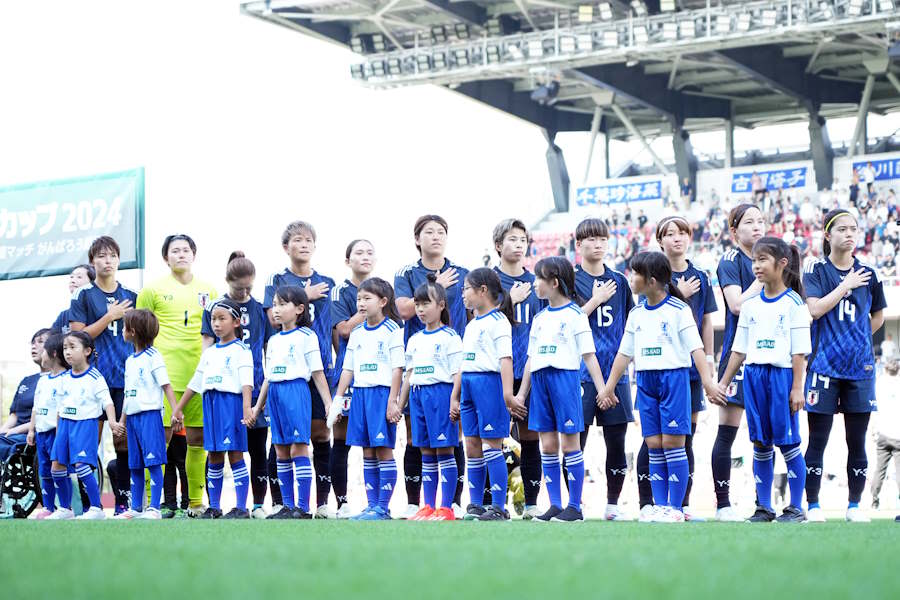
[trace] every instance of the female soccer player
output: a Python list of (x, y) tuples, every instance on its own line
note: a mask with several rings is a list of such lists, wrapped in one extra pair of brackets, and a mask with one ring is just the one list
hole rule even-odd
[(642, 511), (641, 522), (683, 522), (683, 498), (690, 477), (684, 439), (691, 432), (691, 401), (690, 378), (691, 357), (697, 365), (703, 384), (711, 398), (723, 403), (704, 357), (703, 345), (690, 308), (680, 297), (680, 293), (672, 280), (672, 272), (665, 255), (659, 252), (640, 252), (631, 260), (632, 288), (646, 299), (629, 313), (620, 347), (601, 397), (602, 403), (608, 406), (616, 403), (615, 386), (633, 358), (635, 366), (642, 430), (649, 452), (650, 478), (655, 506), (652, 510)]
[[(270, 277), (266, 285), (264, 304), (271, 324), (276, 327), (272, 310), (276, 290), (283, 285), (296, 285), (304, 288), (310, 303), (311, 328), (317, 336), (323, 366), (328, 377), (333, 367), (332, 354), (332, 307), (330, 290), (334, 289), (334, 280), (317, 272), (310, 263), (316, 248), (317, 236), (314, 228), (309, 222), (295, 221), (288, 224), (281, 236), (282, 247), (290, 262), (290, 266)], [(330, 432), (326, 424), (327, 415), (326, 408), (330, 398), (321, 397), (317, 388), (313, 386), (310, 390), (312, 409), (311, 439), (313, 447), (313, 463), (316, 476), (316, 518), (326, 518), (330, 516), (327, 504), (331, 482), (329, 473), (330, 455)]]
[[(254, 386), (252, 400), (255, 405), (264, 379), (263, 356), (266, 343), (273, 332), (264, 308), (251, 294), (256, 273), (254, 264), (239, 250), (231, 253), (227, 263), (225, 279), (229, 290), (223, 297), (233, 301), (239, 306), (243, 334), (241, 341), (251, 349), (254, 363)], [(266, 514), (263, 506), (268, 485), (267, 460), (268, 416), (262, 413), (256, 420), (254, 426), (248, 429), (248, 446), (250, 458), (250, 473), (253, 498), (253, 509), (251, 514), (255, 518), (265, 518)], [(203, 315), (201, 331), (204, 336), (215, 338), (211, 325), (210, 311), (206, 310)]]
[[(731, 235), (737, 246), (727, 251), (720, 261), (717, 271), (717, 275), (726, 307), (723, 343), (719, 366), (719, 378), (721, 379), (729, 359), (742, 303), (760, 292), (762, 285), (753, 274), (751, 254), (754, 243), (764, 235), (766, 225), (762, 212), (753, 204), (739, 204), (729, 213), (728, 222)], [(743, 520), (731, 506), (730, 497), (731, 450), (738, 430), (743, 412), (743, 388), (740, 384), (744, 375), (740, 370), (736, 376), (736, 382), (727, 389), (727, 406), (719, 409), (719, 425), (712, 451), (711, 465), (717, 502), (716, 521), (731, 522)]]
[(755, 476), (758, 507), (749, 522), (769, 522), (777, 520), (771, 502), (774, 458), (773, 446), (779, 446), (787, 467), (790, 503), (778, 518), (778, 522), (802, 522), (806, 518), (801, 507), (806, 475), (806, 466), (800, 447), (801, 443), (798, 412), (804, 405), (803, 392), (805, 357), (811, 350), (809, 310), (802, 300), (801, 265), (799, 250), (777, 238), (763, 237), (753, 246), (753, 272), (764, 287), (759, 293), (743, 302), (732, 351), (720, 382), (722, 393), (745, 361), (743, 385), (744, 401), (750, 438), (754, 445), (753, 471)]
[[(192, 238), (183, 234), (166, 236), (162, 246), (162, 256), (171, 274), (142, 289), (137, 298), (136, 308), (145, 308), (154, 313), (159, 322), (160, 331), (153, 345), (162, 354), (173, 389), (179, 398), (186, 390), (199, 362), (204, 346), (213, 343), (212, 337), (201, 337), (202, 315), (207, 305), (218, 296), (213, 286), (196, 278), (191, 271), (198, 247)], [(203, 436), (203, 400), (198, 397), (184, 407), (184, 421), (178, 425), (184, 426), (187, 444), (185, 463), (188, 478), (189, 516), (199, 516), (203, 511), (203, 491), (205, 483), (206, 455)], [(164, 405), (163, 421), (167, 434), (167, 441), (172, 439), (170, 407)]]
[[(451, 507), (457, 482), (457, 466), (452, 452), (459, 442), (458, 410), (456, 418), (451, 419), (451, 400), (454, 390), (458, 391), (463, 349), (462, 342), (456, 332), (449, 327), (446, 290), (435, 282), (436, 278), (432, 273), (427, 282), (415, 290), (416, 315), (426, 326), (410, 338), (406, 348), (406, 373), (400, 395), (400, 412), (408, 404), (414, 445), (423, 451), (423, 469), (424, 505), (410, 520), (456, 520)], [(438, 480), (441, 484), (441, 505), (436, 509)]]
[[(247, 450), (247, 428), (254, 424), (251, 402), (253, 386), (253, 358), (250, 348), (242, 343), (241, 313), (238, 303), (228, 299), (221, 299), (212, 306), (210, 312), (212, 331), (219, 341), (205, 350), (194, 374), (173, 412), (173, 423), (181, 423), (184, 418), (184, 409), (196, 394), (202, 393), (204, 440), (204, 449), (210, 452), (207, 478), (210, 507), (198, 518), (211, 519), (221, 518), (236, 519), (250, 518), (246, 506), (249, 484), (249, 474), (242, 456)], [(224, 475), (224, 463), (226, 452), (231, 465), (236, 495), (236, 507), (223, 517), (220, 504)]]
[(69, 299), (64, 310), (61, 311), (51, 327), (54, 331), (65, 334), (70, 331), (69, 308), (71, 304), (71, 297), (77, 289), (83, 286), (94, 282), (96, 275), (93, 265), (88, 264), (77, 265), (70, 273), (68, 283)]
[[(575, 268), (575, 289), (582, 310), (588, 318), (599, 364), (603, 375), (608, 377), (625, 328), (625, 321), (634, 304), (631, 288), (623, 274), (603, 265), (608, 249), (609, 232), (606, 223), (600, 219), (588, 218), (579, 223), (575, 231), (576, 249), (582, 257), (582, 264)], [(602, 427), (606, 449), (607, 504), (604, 517), (608, 520), (628, 520), (617, 505), (627, 471), (625, 444), (628, 423), (634, 421), (630, 386), (626, 375), (619, 382), (615, 390), (618, 403), (601, 411), (596, 401), (597, 392), (587, 370), (581, 369), (582, 394), (585, 428), (580, 437), (581, 450), (585, 449), (590, 425), (594, 422)]]
[[(529, 429), (540, 432), (544, 479), (547, 485), (551, 506), (546, 512), (532, 520), (539, 522), (558, 521), (563, 522), (582, 521), (581, 498), (585, 472), (579, 437), (584, 428), (584, 415), (581, 402), (580, 369), (582, 359), (597, 390), (603, 389), (604, 381), (595, 352), (595, 348), (586, 316), (573, 300), (575, 296), (575, 275), (572, 265), (563, 257), (551, 257), (540, 260), (535, 267), (536, 289), (539, 298), (548, 301), (549, 306), (537, 315), (532, 324), (528, 353), (529, 357), (520, 390), (515, 399), (515, 406), (524, 406), (524, 399), (530, 391), (532, 396), (528, 414)], [(560, 444), (564, 453), (569, 475), (569, 504), (562, 509), (559, 454)]]
[[(162, 356), (152, 345), (159, 332), (159, 323), (154, 314), (146, 309), (129, 311), (124, 317), (123, 337), (134, 345), (135, 353), (126, 359), (124, 375), (125, 393), (123, 413), (119, 421), (119, 427), (126, 427), (129, 450), (128, 456), (131, 488), (131, 508), (118, 516), (123, 519), (137, 518), (155, 520), (161, 519), (160, 502), (163, 486), (163, 467), (166, 463), (166, 440), (162, 416), (165, 398), (171, 412), (177, 403)], [(145, 492), (145, 469), (149, 471), (151, 481), (149, 507), (143, 508)]]
[(101, 520), (106, 518), (101, 506), (100, 491), (93, 469), (97, 464), (97, 425), (100, 414), (105, 412), (114, 435), (123, 435), (121, 428), (115, 419), (114, 406), (104, 379), (98, 370), (90, 365), (91, 355), (94, 351), (93, 339), (85, 331), (67, 333), (63, 341), (63, 356), (72, 369), (64, 373), (59, 382), (59, 394), (57, 432), (51, 454), (52, 463), (51, 471), (60, 507), (46, 519), (65, 520), (74, 518), (71, 508), (72, 487), (69, 479), (68, 466), (73, 465), (80, 481), (84, 484), (91, 507), (77, 519), (89, 520)]
[(806, 381), (806, 406), (810, 437), (805, 457), (807, 468), (806, 491), (809, 506), (808, 521), (825, 522), (819, 503), (819, 491), (823, 469), (823, 457), (835, 413), (843, 413), (846, 433), (849, 500), (846, 521), (866, 523), (870, 519), (858, 506), (865, 486), (868, 461), (865, 448), (866, 434), (870, 414), (876, 407), (874, 358), (872, 336), (883, 324), (886, 302), (882, 284), (875, 270), (862, 264), (852, 255), (861, 233), (854, 215), (844, 209), (837, 209), (826, 213), (824, 220), (823, 260), (809, 265), (804, 276), (808, 307), (813, 318), (812, 333), (814, 350), (810, 359)]
[[(281, 330), (271, 338), (266, 352), (266, 376), (257, 404), (254, 408), (254, 418), (259, 418), (268, 401), (273, 443), (277, 456), (277, 468), (283, 508), (268, 517), (274, 519), (310, 519), (309, 504), (312, 470), (309, 455), (312, 404), (309, 383), (311, 378), (327, 406), (330, 393), (323, 368), (318, 340), (310, 325), (310, 305), (304, 289), (298, 285), (279, 286), (273, 299), (272, 315)], [(297, 488), (297, 505), (293, 504), (295, 481)]]
[(398, 325), (394, 305), (394, 295), (390, 284), (379, 278), (369, 278), (359, 286), (357, 306), (367, 319), (351, 333), (344, 359), (343, 370), (334, 398), (342, 398), (352, 382), (355, 389), (348, 420), (347, 444), (363, 447), (364, 474), (368, 503), (366, 510), (352, 518), (360, 520), (391, 520), (389, 504), (396, 483), (397, 473), (393, 453), (399, 410), (397, 402), (405, 360), (402, 328)]

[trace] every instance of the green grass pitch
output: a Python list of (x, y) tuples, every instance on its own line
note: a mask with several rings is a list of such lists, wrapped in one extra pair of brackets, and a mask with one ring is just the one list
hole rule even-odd
[(524, 523), (448, 523), (303, 521), (285, 522), (186, 521), (50, 523), (13, 520), (0, 524), (0, 586), (3, 598), (210, 598), (217, 600), (228, 598), (586, 598), (733, 598), (817, 600), (821, 598), (896, 598), (900, 587), (900, 524), (889, 521), (850, 525), (839, 521), (813, 525), (691, 523), (682, 525), (590, 522), (572, 525)]

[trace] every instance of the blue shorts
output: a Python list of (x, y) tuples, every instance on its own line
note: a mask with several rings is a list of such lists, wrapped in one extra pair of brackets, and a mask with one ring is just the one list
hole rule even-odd
[(663, 434), (672, 435), (691, 435), (691, 402), (689, 372), (688, 367), (678, 369), (637, 371), (636, 375), (638, 403), (640, 407), (642, 434), (646, 437)]
[(128, 463), (129, 469), (137, 469), (166, 464), (166, 442), (162, 419), (162, 410), (149, 410), (126, 416), (126, 421), (128, 452)]
[(449, 414), (451, 393), (454, 385), (450, 383), (434, 383), (436, 384), (411, 386), (409, 400), (412, 441), (413, 446), (421, 448), (433, 448), (456, 447), (459, 442), (459, 428), (458, 424), (450, 420)]
[(269, 383), (267, 406), (270, 412), (271, 440), (273, 444), (281, 445), (300, 444), (309, 444), (311, 433), (311, 414), (312, 406), (310, 388), (307, 380), (299, 378), (294, 380), (273, 382)]
[(86, 464), (92, 466), (96, 466), (98, 462), (98, 419), (72, 420), (59, 416), (57, 423), (56, 435), (51, 454), (51, 460), (55, 461), (62, 465)]
[(203, 395), (203, 424), (204, 450), (217, 452), (234, 451), (246, 452), (248, 447), (246, 426), (241, 423), (243, 416), (243, 399), (241, 394), (225, 392), (217, 390), (207, 390)]
[(502, 380), (499, 372), (463, 372), (461, 378), (460, 419), (462, 425), (463, 435), (467, 437), (477, 437), (485, 439), (502, 439), (508, 436), (510, 431), (510, 414), (506, 406), (503, 396)]
[(355, 387), (348, 420), (346, 440), (347, 445), (367, 448), (382, 447), (394, 448), (396, 437), (396, 423), (388, 423), (386, 415), (390, 392), (390, 388), (385, 386)]
[(56, 436), (56, 428), (41, 432), (36, 432), (35, 437), (35, 442), (39, 473), (42, 476), (50, 476), (52, 459), (51, 458), (52, 450)]
[(808, 412), (833, 415), (839, 413), (868, 413), (877, 410), (874, 379), (862, 380), (852, 380), (832, 378), (811, 372), (807, 374), (805, 388), (806, 408)]
[(801, 442), (798, 413), (790, 413), (790, 395), (793, 379), (792, 369), (765, 365), (746, 365), (743, 386), (746, 416), (751, 441), (760, 443), (767, 446), (781, 446), (797, 444)]
[[(742, 364), (737, 372), (735, 376), (726, 389), (726, 403), (744, 407), (744, 390), (741, 384), (744, 379), (744, 364)], [(722, 358), (719, 366), (718, 375), (719, 380), (721, 380), (731, 355), (730, 352)]]
[(594, 424), (601, 426), (625, 424), (634, 421), (632, 400), (628, 378), (621, 378), (615, 387), (615, 394), (618, 401), (618, 405), (606, 410), (601, 410), (597, 404), (596, 399), (597, 392), (593, 382), (585, 382), (581, 383), (582, 391), (582, 402), (585, 427)]
[(707, 404), (701, 380), (690, 380), (691, 406), (691, 410), (692, 414), (704, 411), (707, 409)]
[(566, 434), (581, 433), (584, 429), (584, 413), (582, 405), (582, 393), (579, 370), (564, 370), (551, 367), (546, 367), (531, 373), (531, 398), (528, 428), (536, 432), (546, 432), (555, 431)]

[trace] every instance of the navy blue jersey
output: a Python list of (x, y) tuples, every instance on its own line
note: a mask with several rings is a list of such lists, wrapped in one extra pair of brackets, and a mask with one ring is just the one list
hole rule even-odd
[(534, 287), (535, 276), (526, 269), (521, 276), (513, 277), (503, 272), (497, 267), (493, 268), (500, 278), (503, 289), (507, 292), (517, 283), (530, 283), (532, 288), (527, 298), (523, 301), (514, 305), (514, 314), (516, 323), (512, 326), (512, 347), (514, 380), (523, 378), (525, 364), (528, 358), (527, 354), (532, 320), (537, 313), (547, 306), (547, 302), (539, 299), (536, 295)]
[(324, 296), (310, 303), (310, 315), (312, 322), (311, 328), (317, 336), (320, 349), (322, 363), (327, 378), (332, 377), (332, 342), (331, 338), (332, 324), (332, 316), (331, 289), (335, 287), (334, 280), (315, 271), (308, 277), (301, 277), (286, 268), (282, 272), (274, 274), (270, 277), (266, 285), (263, 306), (267, 310), (273, 306), (275, 293), (279, 287), (286, 285), (296, 285), (305, 288), (306, 284), (315, 285), (322, 283), (327, 283), (329, 289)]
[[(616, 293), (605, 303), (601, 305), (592, 313), (587, 315), (596, 349), (596, 355), (604, 378), (608, 377), (624, 333), (627, 316), (634, 306), (634, 299), (627, 278), (621, 273), (605, 266), (603, 274), (595, 277), (578, 265), (575, 269), (575, 289), (580, 302), (589, 300), (592, 296), (595, 280), (604, 283), (611, 280), (616, 283)], [(590, 374), (582, 364), (581, 377), (582, 382), (591, 382)], [(621, 381), (628, 382), (627, 373), (622, 376)]]
[[(704, 315), (714, 313), (718, 310), (713, 290), (708, 276), (705, 272), (698, 269), (688, 260), (688, 267), (684, 272), (672, 272), (672, 283), (677, 286), (679, 280), (683, 278), (687, 281), (696, 276), (700, 282), (700, 290), (685, 301), (690, 307), (702, 340), (702, 326)], [(692, 364), (690, 375), (692, 382), (700, 379), (697, 369)]]
[[(252, 297), (246, 302), (238, 304), (241, 314), (241, 324), (243, 335), (241, 341), (251, 349), (254, 366), (254, 385), (252, 395), (253, 399), (257, 398), (265, 376), (263, 361), (265, 346), (269, 338), (274, 332), (267, 317), (265, 309), (261, 303)], [(214, 335), (211, 325), (211, 319), (210, 310), (215, 303), (208, 303), (204, 310), (202, 317), (201, 334), (215, 338), (216, 344), (220, 340)], [(227, 294), (223, 297), (228, 298)]]
[[(427, 275), (441, 273), (451, 268), (456, 268), (458, 277), (457, 282), (453, 285), (446, 289), (449, 304), (448, 309), (451, 321), (450, 325), (462, 339), (468, 319), (466, 311), (462, 298), (462, 290), (465, 277), (470, 273), (467, 269), (445, 259), (444, 264), (438, 272), (425, 268), (420, 260), (403, 268), (395, 274), (394, 285), (395, 297), (413, 298), (415, 289), (427, 282)], [(418, 316), (414, 315), (404, 323), (404, 344), (413, 335), (425, 327)]]
[[(737, 248), (732, 248), (727, 251), (720, 261), (717, 271), (717, 275), (720, 287), (724, 293), (725, 288), (732, 285), (739, 285), (742, 293), (748, 289), (756, 279), (752, 271), (752, 259)], [(727, 300), (725, 300), (725, 322), (722, 351), (720, 362), (724, 362), (729, 355), (735, 336), (739, 317), (731, 312), (727, 305)]]
[[(882, 284), (876, 271), (854, 258), (853, 271), (863, 268), (872, 273), (868, 285), (859, 287), (840, 300), (837, 305), (812, 323), (813, 348), (808, 367), (811, 372), (830, 377), (852, 380), (867, 380), (875, 377), (874, 358), (870, 314), (885, 309), (886, 302)], [(827, 258), (807, 265), (803, 279), (808, 298), (823, 298), (835, 289), (850, 271), (840, 270)]]
[(15, 414), (17, 419), (16, 426), (25, 424), (30, 421), (33, 407), (35, 389), (41, 374), (37, 373), (23, 378), (16, 390), (10, 409), (10, 415)]
[[(348, 320), (357, 313), (357, 303), (358, 287), (349, 280), (345, 280), (342, 284), (332, 289), (332, 306), (333, 316), (332, 320), (334, 325)], [(333, 374), (329, 383), (332, 387), (336, 387), (341, 375), (348, 339), (338, 336), (338, 345), (335, 358)]]
[[(96, 350), (94, 364), (103, 376), (109, 388), (123, 388), (125, 360), (134, 352), (133, 344), (124, 340), (123, 336), (124, 318), (112, 322), (94, 340)], [(70, 306), (68, 315), (70, 323), (79, 322), (89, 326), (106, 315), (108, 305), (118, 301), (130, 300), (134, 307), (138, 293), (117, 283), (116, 289), (111, 293), (106, 293), (94, 284), (87, 284), (75, 291)]]
[(69, 318), (69, 312), (68, 308), (59, 313), (56, 319), (53, 323), (51, 327), (53, 330), (59, 333), (65, 334), (70, 331)]

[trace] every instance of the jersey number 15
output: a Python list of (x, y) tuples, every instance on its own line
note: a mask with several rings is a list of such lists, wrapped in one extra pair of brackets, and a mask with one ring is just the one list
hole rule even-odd
[(605, 327), (610, 326), (613, 322), (613, 313), (612, 306), (606, 305), (607, 306), (598, 307), (596, 311), (597, 319), (597, 327)]

